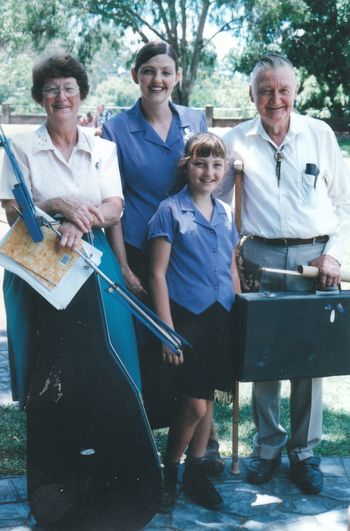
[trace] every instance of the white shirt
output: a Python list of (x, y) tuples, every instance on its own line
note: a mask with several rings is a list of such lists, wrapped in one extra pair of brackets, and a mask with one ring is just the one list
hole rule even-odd
[[(78, 127), (78, 140), (68, 161), (66, 161), (58, 149), (53, 145), (45, 123), (36, 130), (23, 133), (12, 137), (10, 143), (11, 147), (33, 197), (34, 203), (56, 197), (67, 196), (71, 198), (80, 199), (98, 205), (105, 199), (112, 197), (118, 197), (123, 198), (116, 148), (114, 143), (88, 134), (83, 129)], [(0, 179), (0, 199), (13, 199), (12, 188), (17, 182), (7, 156), (4, 155)]]
[[(311, 238), (316, 236), (329, 235), (329, 239), (324, 250), (324, 254), (329, 254), (341, 262), (350, 239), (350, 176), (342, 156), (334, 134), (326, 123), (309, 117), (292, 113), (289, 130), (281, 146), (276, 146), (263, 127), (259, 116), (233, 128), (224, 137), (229, 156), (234, 160), (241, 159), (244, 165), (242, 204), (242, 235), (270, 238)], [(230, 203), (232, 197), (233, 173), (231, 164), (223, 185), (223, 193), (218, 196)], [(305, 175), (306, 163), (316, 164), (320, 171), (316, 184), (313, 176)], [(283, 156), (281, 166), (279, 186), (276, 171), (275, 149), (282, 150)]]

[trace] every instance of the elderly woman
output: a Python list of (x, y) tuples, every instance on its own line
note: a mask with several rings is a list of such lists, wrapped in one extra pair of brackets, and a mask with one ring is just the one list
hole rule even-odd
[[(148, 434), (132, 432), (134, 422), (144, 423), (144, 430), (148, 429), (133, 395), (124, 384), (131, 374), (130, 386), (140, 390), (140, 380), (137, 349), (131, 316), (118, 300), (100, 289), (99, 280), (94, 273), (63, 312), (56, 310), (18, 277), (7, 272), (4, 284), (5, 301), (7, 313), (9, 347), (14, 397), (28, 408), (28, 482), (30, 503), (38, 521), (44, 523), (57, 521), (75, 505), (76, 485), (79, 479), (80, 499), (90, 490), (92, 478), (103, 479), (103, 471), (110, 475), (107, 486), (116, 485), (119, 476), (127, 482), (116, 462), (120, 457), (115, 439), (122, 441), (129, 454), (133, 453), (132, 441), (128, 441), (119, 426), (121, 412), (130, 414), (132, 420), (126, 421), (125, 430), (139, 442), (139, 452), (122, 458), (125, 474), (130, 480), (139, 455), (156, 453), (150, 435), (144, 447), (140, 443)], [(89, 91), (88, 77), (83, 66), (70, 55), (56, 54), (42, 60), (33, 67), (32, 97), (46, 110), (47, 119), (37, 130), (12, 137), (12, 148), (36, 205), (49, 214), (61, 218), (59, 245), (74, 250), (83, 237), (103, 251), (101, 269), (114, 280), (120, 282), (122, 277), (118, 265), (101, 229), (118, 223), (123, 209), (123, 201), (116, 149), (113, 143), (91, 135), (77, 125), (78, 110)], [(10, 225), (17, 217), (16, 204), (12, 194), (14, 176), (9, 163), (5, 159), (0, 178), (0, 197)], [(120, 395), (116, 394), (119, 382), (122, 389)], [(142, 525), (148, 519), (140, 517)], [(66, 482), (70, 485), (67, 493)]]

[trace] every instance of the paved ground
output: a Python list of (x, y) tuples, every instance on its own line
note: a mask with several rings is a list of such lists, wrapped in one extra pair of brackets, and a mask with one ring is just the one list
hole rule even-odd
[[(290, 484), (287, 478), (288, 467), (285, 459), (278, 470), (275, 478), (263, 487), (256, 487), (245, 482), (245, 471), (246, 459), (241, 460), (241, 476), (236, 478), (230, 474), (228, 459), (225, 475), (216, 484), (227, 504), (221, 512), (208, 511), (192, 504), (181, 496), (176, 509), (172, 515), (157, 515), (147, 527), (147, 531), (203, 531), (207, 530), (230, 531), (236, 530), (287, 531), (347, 531), (348, 519), (347, 514), (350, 497), (350, 458), (325, 458), (322, 463), (322, 468), (325, 474), (325, 486), (321, 495), (314, 496), (301, 494), (299, 490)], [(0, 529), (4, 530), (21, 531), (35, 529), (34, 523), (29, 514), (29, 510), (26, 500), (26, 485), (25, 476), (4, 478), (0, 479)]]

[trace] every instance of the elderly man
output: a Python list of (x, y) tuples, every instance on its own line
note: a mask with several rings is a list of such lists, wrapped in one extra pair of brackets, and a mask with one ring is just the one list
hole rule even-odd
[[(319, 284), (324, 288), (336, 287), (340, 281), (340, 264), (350, 239), (350, 179), (334, 135), (328, 125), (321, 121), (292, 112), (298, 88), (291, 61), (276, 54), (268, 54), (258, 61), (252, 72), (250, 94), (259, 114), (256, 118), (236, 126), (224, 136), (225, 142), (232, 160), (241, 159), (244, 164), (242, 207), (242, 233), (245, 238), (241, 250), (245, 279), (248, 289), (278, 291), (310, 291), (313, 287), (309, 279), (259, 273), (260, 265), (283, 269), (296, 269), (297, 265), (308, 263), (320, 269)], [(291, 435), (288, 441), (286, 430), (280, 425), (280, 397), (281, 381), (258, 382), (253, 385), (253, 413), (257, 430), (253, 442), (253, 457), (248, 466), (248, 482), (259, 484), (269, 481), (280, 460), (282, 449), (286, 446), (291, 465), (290, 478), (305, 493), (319, 493), (323, 485), (323, 475), (319, 468), (320, 458), (313, 456), (313, 448), (320, 442), (322, 431), (322, 379), (304, 379), (291, 381), (290, 409), (291, 413)], [(227, 176), (226, 186), (233, 182), (232, 171)]]

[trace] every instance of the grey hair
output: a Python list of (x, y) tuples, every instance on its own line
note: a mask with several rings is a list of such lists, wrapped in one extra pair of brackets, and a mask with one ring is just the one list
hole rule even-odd
[(294, 75), (294, 70), (292, 62), (287, 58), (279, 54), (270, 52), (272, 53), (268, 53), (259, 59), (252, 70), (250, 82), (252, 87), (254, 87), (255, 83), (257, 77), (260, 72), (266, 69), (274, 69), (286, 67), (290, 69)]

